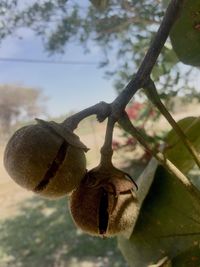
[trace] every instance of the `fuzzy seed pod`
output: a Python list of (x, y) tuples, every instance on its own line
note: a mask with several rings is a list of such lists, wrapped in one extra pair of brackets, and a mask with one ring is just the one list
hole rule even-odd
[(4, 155), (4, 164), (8, 173), (14, 181), (26, 189), (31, 190), (43, 196), (53, 198), (60, 197), (69, 193), (79, 185), (86, 172), (86, 161), (84, 152), (85, 146), (80, 142), (78, 137), (67, 129), (65, 129), (59, 124), (52, 122), (46, 122), (39, 120), (39, 124), (26, 126), (16, 131), (7, 144)]
[(87, 173), (85, 177), (81, 182), (80, 186), (72, 193), (70, 200), (70, 208), (72, 216), (76, 225), (89, 234), (104, 237), (110, 237), (123, 232), (131, 228), (136, 217), (138, 209), (136, 197), (134, 190), (136, 186), (134, 182), (127, 175), (127, 174), (113, 167), (106, 170), (98, 167)]

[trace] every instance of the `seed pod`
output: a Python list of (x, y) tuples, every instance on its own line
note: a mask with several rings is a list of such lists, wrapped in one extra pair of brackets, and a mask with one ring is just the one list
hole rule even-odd
[(26, 126), (16, 131), (7, 144), (4, 155), (4, 164), (8, 173), (14, 181), (26, 189), (31, 190), (43, 196), (53, 198), (62, 196), (68, 194), (77, 187), (84, 176), (86, 172), (86, 161), (84, 151), (87, 148), (80, 142), (78, 137), (60, 124), (57, 124), (51, 121), (50, 123), (39, 120), (39, 124)]
[(76, 225), (86, 232), (92, 235), (107, 237), (116, 235), (125, 231), (131, 228), (136, 218), (138, 209), (136, 197), (134, 190), (135, 188), (135, 184), (127, 175), (127, 174), (113, 167), (108, 169), (97, 167), (86, 174), (80, 185), (72, 194), (70, 200), (70, 208), (72, 216)]

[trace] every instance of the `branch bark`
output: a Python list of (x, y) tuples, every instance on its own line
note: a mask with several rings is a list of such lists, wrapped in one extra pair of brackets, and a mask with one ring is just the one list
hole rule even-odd
[(142, 88), (145, 83), (149, 78), (152, 70), (161, 51), (169, 35), (169, 33), (176, 20), (178, 17), (182, 7), (184, 0), (171, 0), (171, 1), (167, 9), (160, 26), (153, 41), (152, 42), (136, 74), (119, 96), (115, 99), (112, 105), (115, 112), (117, 116), (122, 112), (127, 104), (138, 90), (138, 89)]

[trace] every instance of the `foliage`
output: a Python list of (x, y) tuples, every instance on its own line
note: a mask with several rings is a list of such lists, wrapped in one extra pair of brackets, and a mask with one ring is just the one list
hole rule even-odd
[(36, 116), (40, 114), (44, 111), (43, 101), (45, 100), (40, 89), (25, 87), (20, 85), (10, 84), (0, 85), (0, 96), (1, 94), (0, 103), (0, 121), (1, 129), (3, 133), (9, 133), (10, 131), (11, 125), (16, 124), (20, 120), (29, 120)]
[[(175, 51), (180, 60), (186, 64), (192, 65), (195, 66), (200, 66), (200, 56), (199, 52), (200, 48), (200, 34), (199, 36), (200, 29), (200, 25), (199, 20), (200, 22), (199, 2), (198, 0), (195, 0), (191, 1), (185, 1), (182, 11), (179, 18), (175, 24), (170, 34), (170, 36), (173, 46), (173, 48)], [(184, 33), (186, 32), (187, 34)]]
[(177, 179), (169, 174), (161, 167), (159, 167), (156, 172), (150, 191), (146, 198), (138, 219), (137, 223), (130, 239), (126, 239), (122, 237), (119, 238), (119, 246), (130, 267), (144, 267), (152, 265), (153, 266), (169, 266), (167, 265), (156, 265), (160, 260), (167, 257), (170, 261), (173, 267), (190, 267), (199, 266), (200, 259), (199, 250), (199, 236), (200, 232), (199, 215), (200, 217), (199, 209), (200, 204), (194, 200), (193, 196), (188, 192), (187, 188), (180, 183)]
[[(200, 215), (199, 211), (200, 203), (195, 200), (193, 195), (188, 191), (186, 186), (176, 179), (176, 177), (166, 171), (163, 167), (150, 164), (146, 169), (146, 175), (143, 180), (149, 180), (149, 175), (156, 170), (152, 185), (142, 206), (137, 222), (130, 238), (119, 237), (119, 246), (130, 267), (145, 267), (154, 264), (167, 257), (173, 267), (191, 266), (198, 266), (200, 258), (198, 250), (200, 229), (199, 219)], [(167, 146), (164, 155), (174, 163), (183, 172), (188, 173), (194, 166), (194, 161), (179, 140), (174, 130), (171, 130), (165, 138)], [(200, 141), (198, 133), (200, 128), (199, 118), (192, 117), (188, 117), (177, 122), (185, 132), (192, 143), (199, 149)], [(200, 183), (199, 176), (199, 171), (196, 174), (190, 177), (198, 188)], [(159, 264), (155, 266), (163, 266)]]
[[(186, 173), (191, 169), (194, 167), (195, 163), (192, 158), (190, 154), (185, 147), (184, 147), (174, 131), (175, 130), (171, 130), (167, 135), (166, 140), (165, 138), (166, 143), (165, 156), (173, 162), (178, 168), (182, 170), (182, 172)], [(191, 143), (195, 146), (195, 147), (199, 152), (200, 146), (200, 140), (199, 133), (200, 125), (200, 121), (199, 117), (186, 117), (178, 122), (179, 126), (180, 125), (181, 129), (183, 129)]]

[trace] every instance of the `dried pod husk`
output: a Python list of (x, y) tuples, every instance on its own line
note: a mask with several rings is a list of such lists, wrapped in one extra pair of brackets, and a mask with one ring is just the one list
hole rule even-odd
[(138, 212), (138, 205), (135, 192), (135, 184), (127, 175), (127, 174), (115, 168), (114, 167), (108, 170), (99, 168), (99, 167), (88, 172), (78, 188), (72, 193), (70, 200), (70, 210), (75, 224), (85, 232), (92, 235), (104, 237), (109, 237), (117, 235), (130, 229), (136, 219)]
[[(71, 193), (80, 183), (86, 172), (86, 161), (84, 151), (84, 146), (81, 142), (78, 145), (78, 137), (72, 133), (70, 133), (70, 140), (73, 139), (73, 134), (75, 140), (73, 144), (67, 142), (67, 134), (69, 130), (66, 130), (66, 138), (65, 138), (52, 128), (52, 123), (50, 123), (50, 128), (47, 122), (26, 126), (16, 131), (7, 144), (4, 155), (4, 164), (8, 173), (16, 183), (25, 188), (46, 197), (53, 198), (59, 197)], [(63, 128), (60, 124), (59, 128)]]

